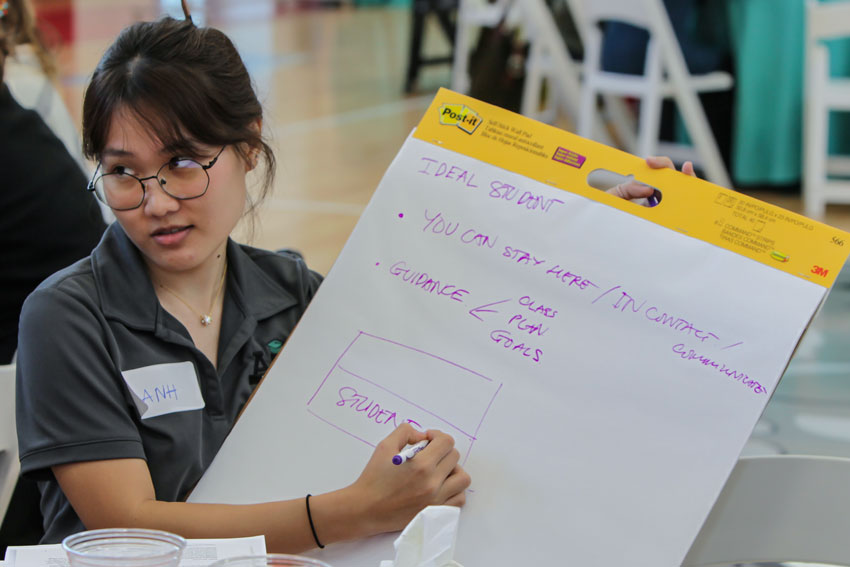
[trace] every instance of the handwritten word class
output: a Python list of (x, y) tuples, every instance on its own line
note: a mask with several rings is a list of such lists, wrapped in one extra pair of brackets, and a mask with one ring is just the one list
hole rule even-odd
[(175, 384), (168, 385), (164, 384), (160, 387), (153, 387), (153, 394), (147, 389), (143, 390), (143, 396), (141, 397), (141, 401), (147, 403), (156, 403), (168, 400), (178, 400), (178, 394)]
[(526, 295), (519, 298), (518, 303), (526, 308), (533, 313), (542, 315), (547, 318), (553, 318), (558, 314), (557, 310), (540, 303)]
[(390, 274), (399, 278), (417, 288), (421, 289), (426, 292), (439, 296), (445, 296), (462, 303), (464, 296), (468, 295), (470, 292), (453, 284), (443, 283), (439, 280), (433, 278), (426, 272), (416, 271), (409, 267), (405, 261), (396, 261), (389, 269)]
[(692, 349), (688, 349), (684, 344), (680, 343), (672, 346), (672, 351), (678, 355), (684, 360), (695, 361), (705, 366), (710, 367), (750, 388), (754, 394), (762, 394), (767, 392), (767, 389), (757, 381), (749, 377), (746, 373), (738, 371), (728, 367), (724, 364), (698, 353)]
[(476, 188), (479, 186), (474, 182), (475, 174), (466, 169), (427, 157), (422, 157), (421, 159), (423, 169), (419, 170), (418, 173), (440, 178), (440, 177), (460, 183), (470, 188)]
[[(338, 391), (339, 399), (335, 405), (339, 407), (347, 407), (361, 414), (366, 418), (380, 425), (389, 425), (393, 428), (398, 427), (398, 415), (396, 411), (389, 410), (381, 407), (379, 403), (365, 395), (359, 393), (354, 387), (348, 386), (343, 386)], [(421, 428), (420, 424), (410, 419), (402, 421)]]
[(523, 342), (519, 342), (513, 338), (511, 332), (507, 330), (495, 330), (490, 333), (491, 340), (508, 350), (519, 353), (526, 357), (530, 358), (533, 362), (538, 363), (541, 361), (544, 350), (527, 345)]
[(539, 210), (543, 213), (547, 213), (553, 205), (563, 204), (564, 201), (554, 198), (548, 198), (542, 195), (536, 194), (529, 191), (523, 191), (512, 185), (499, 181), (491, 181), (489, 196), (493, 198), (511, 202), (524, 207), (529, 210)]

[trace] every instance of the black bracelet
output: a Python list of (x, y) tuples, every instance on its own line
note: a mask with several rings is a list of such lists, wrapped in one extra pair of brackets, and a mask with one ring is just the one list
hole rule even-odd
[(314, 538), (316, 544), (320, 549), (325, 547), (320, 541), (317, 534), (313, 521), (311, 513), (309, 501), (311, 494), (307, 494), (305, 500), (307, 513), (311, 531)]

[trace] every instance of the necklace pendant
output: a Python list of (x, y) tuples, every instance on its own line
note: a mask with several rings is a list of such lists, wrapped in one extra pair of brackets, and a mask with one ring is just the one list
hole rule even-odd
[(204, 315), (200, 317), (200, 322), (203, 326), (207, 326), (211, 324), (212, 320), (211, 316), (209, 315)]

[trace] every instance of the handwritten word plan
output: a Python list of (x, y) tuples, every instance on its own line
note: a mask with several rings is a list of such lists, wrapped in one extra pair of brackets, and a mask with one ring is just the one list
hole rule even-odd
[[(780, 378), (798, 342), (847, 256), (842, 232), (672, 170), (652, 171), (640, 159), (443, 89), (397, 155), (316, 298), (192, 496), (192, 500), (243, 503), (292, 498), (339, 488), (355, 481), (377, 443), (401, 423), (450, 432), (473, 480), (461, 518), (455, 559), (466, 567), (535, 564), (668, 567), (680, 565)], [(586, 176), (598, 168), (633, 175), (661, 190), (661, 204), (648, 209), (588, 187)], [(314, 553), (336, 567), (373, 566), (394, 556), (392, 534), (330, 546)]]

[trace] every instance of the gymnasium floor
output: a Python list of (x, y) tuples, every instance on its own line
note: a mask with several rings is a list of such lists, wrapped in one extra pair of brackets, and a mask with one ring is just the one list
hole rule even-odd
[[(420, 75), (415, 94), (402, 94), (408, 51), (410, 16), (407, 4), (382, 3), (334, 5), (267, 0), (194, 1), (194, 21), (220, 27), (234, 39), (254, 77), (267, 110), (266, 126), (280, 162), (273, 197), (266, 202), (252, 240), (255, 245), (270, 248), (292, 247), (301, 251), (314, 269), (327, 273), (387, 166), (439, 87), (449, 85), (449, 66), (427, 67)], [(808, 453), (850, 456), (850, 317), (850, 267), (842, 273), (822, 311), (806, 335), (744, 453), (748, 454), (771, 453)], [(138, 19), (152, 19), (164, 13), (180, 16), (180, 1), (40, 0), (40, 9), (56, 22), (69, 43), (59, 54), (63, 92), (73, 116), (78, 119), (82, 93), (88, 77), (103, 51), (121, 28)], [(449, 46), (436, 27), (426, 30), (426, 50), (435, 55), (446, 54)], [(797, 212), (800, 208), (799, 197), (765, 192), (753, 195)], [(850, 230), (850, 207), (830, 207), (825, 222)], [(248, 228), (241, 228), (239, 239), (248, 238)]]

